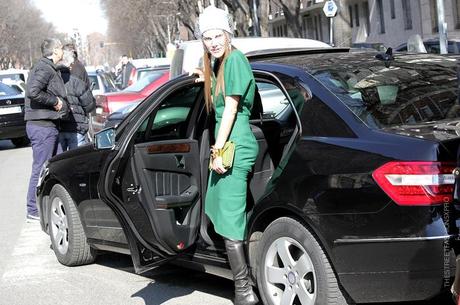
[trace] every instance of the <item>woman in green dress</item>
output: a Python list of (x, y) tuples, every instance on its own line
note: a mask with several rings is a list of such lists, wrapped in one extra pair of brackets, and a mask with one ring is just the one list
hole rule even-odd
[[(226, 11), (217, 8), (213, 6), (208, 6), (199, 17), (199, 28), (204, 47), (204, 68), (198, 80), (204, 81), (206, 107), (209, 113), (214, 110), (216, 120), (215, 137), (215, 143), (211, 147), (211, 169), (205, 202), (205, 212), (213, 223), (216, 232), (224, 237), (227, 252), (235, 283), (235, 296), (234, 303), (240, 305), (258, 304), (258, 299), (252, 288), (244, 251), (244, 241), (246, 234), (246, 204), (247, 178), (255, 162), (258, 151), (258, 145), (249, 125), (249, 118), (254, 98), (256, 85), (252, 71), (247, 58), (238, 50), (232, 47), (231, 38), (233, 33), (231, 19)], [(227, 140), (235, 143), (235, 151), (232, 168), (225, 168), (222, 159), (222, 150)]]

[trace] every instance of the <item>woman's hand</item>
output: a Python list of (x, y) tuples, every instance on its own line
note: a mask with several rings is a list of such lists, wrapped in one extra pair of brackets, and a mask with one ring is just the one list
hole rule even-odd
[(204, 82), (204, 73), (202, 69), (198, 68), (195, 68), (191, 70), (193, 71), (189, 71), (189, 76), (195, 75), (199, 76), (195, 79), (195, 83), (202, 82)]
[(214, 158), (212, 164), (212, 170), (219, 174), (223, 174), (228, 171), (224, 168), (223, 163), (222, 157), (218, 156)]

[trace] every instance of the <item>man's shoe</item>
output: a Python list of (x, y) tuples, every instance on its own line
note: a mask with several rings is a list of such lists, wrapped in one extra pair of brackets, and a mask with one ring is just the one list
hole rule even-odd
[(41, 217), (37, 216), (31, 214), (27, 214), (26, 219), (27, 222), (39, 221), (41, 219), (39, 218)]

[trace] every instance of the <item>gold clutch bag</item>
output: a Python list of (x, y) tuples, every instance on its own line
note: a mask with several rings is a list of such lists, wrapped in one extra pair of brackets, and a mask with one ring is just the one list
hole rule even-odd
[[(227, 141), (224, 145), (224, 146), (221, 150), (220, 154), (222, 158), (223, 165), (225, 169), (227, 169), (232, 168), (235, 151), (235, 143), (232, 141)], [(212, 154), (210, 158), (209, 169), (212, 169), (212, 165), (213, 159)]]

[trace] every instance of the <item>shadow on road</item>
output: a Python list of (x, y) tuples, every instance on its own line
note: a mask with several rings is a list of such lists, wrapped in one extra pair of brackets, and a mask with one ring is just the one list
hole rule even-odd
[[(216, 276), (168, 264), (147, 272), (141, 275), (152, 280), (146, 287), (133, 294), (131, 297), (138, 297), (143, 299), (146, 305), (159, 305), (171, 299), (189, 295), (196, 291), (221, 297), (230, 300), (233, 295), (233, 285), (232, 281)], [(134, 273), (132, 262), (130, 256), (112, 253), (104, 253), (99, 256), (96, 263), (107, 267)], [(385, 303), (385, 305), (454, 305), (451, 298), (450, 294), (446, 293), (426, 302)], [(384, 305), (374, 303), (371, 305)]]
[[(152, 280), (146, 287), (134, 293), (131, 297), (138, 297), (143, 299), (146, 305), (159, 305), (171, 299), (189, 295), (197, 291), (231, 300), (233, 293), (233, 282), (227, 279), (197, 271), (168, 264), (167, 264), (140, 275)], [(103, 266), (132, 273), (134, 273), (134, 269), (130, 256), (111, 253), (105, 253), (98, 256), (96, 263)]]
[[(16, 146), (9, 140), (0, 140), (0, 151), (5, 150), (16, 149)], [(17, 149), (23, 148), (25, 148), (24, 147), (20, 147)], [(28, 147), (31, 145), (29, 145), (25, 147)]]

